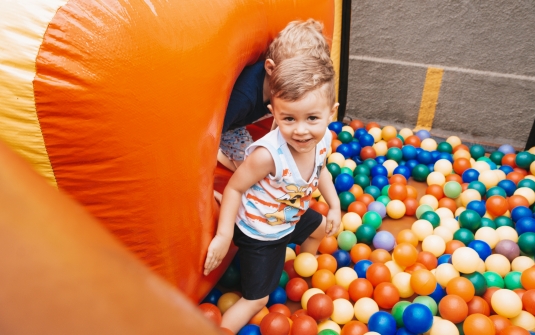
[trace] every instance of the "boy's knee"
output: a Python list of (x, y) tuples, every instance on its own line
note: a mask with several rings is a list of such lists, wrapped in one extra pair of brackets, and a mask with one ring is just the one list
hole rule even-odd
[(249, 300), (249, 303), (253, 306), (250, 306), (254, 309), (259, 311), (261, 309), (268, 304), (269, 296), (265, 296), (265, 297), (259, 299), (253, 300)]
[(323, 219), (319, 226), (318, 226), (314, 232), (311, 236), (312, 237), (316, 239), (321, 239), (326, 236), (326, 219), (324, 216)]

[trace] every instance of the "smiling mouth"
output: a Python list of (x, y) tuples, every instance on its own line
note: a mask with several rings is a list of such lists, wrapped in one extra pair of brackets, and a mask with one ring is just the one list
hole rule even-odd
[(310, 141), (312, 139), (306, 139), (304, 140), (294, 140), (297, 142), (302, 143), (306, 143)]

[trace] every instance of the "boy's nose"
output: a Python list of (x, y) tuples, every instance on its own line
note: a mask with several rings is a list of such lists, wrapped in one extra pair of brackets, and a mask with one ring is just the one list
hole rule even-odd
[(303, 134), (307, 132), (307, 129), (306, 124), (300, 123), (298, 123), (295, 129), (295, 133), (299, 134)]

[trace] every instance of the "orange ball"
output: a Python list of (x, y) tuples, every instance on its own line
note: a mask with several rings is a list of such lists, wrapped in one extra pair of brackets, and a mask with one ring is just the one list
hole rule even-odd
[(459, 175), (455, 174), (451, 174), (447, 176), (446, 177), (446, 182), (451, 181), (455, 181), (459, 183), (460, 184), (462, 184), (462, 177)]
[(368, 331), (368, 327), (363, 323), (359, 321), (353, 320), (344, 325), (342, 328), (341, 333), (340, 335), (363, 335), (367, 333)]
[(468, 315), (478, 313), (488, 316), (490, 316), (490, 307), (486, 301), (482, 298), (478, 296), (474, 296), (467, 304), (468, 306)]
[(349, 124), (349, 126), (355, 130), (362, 128), (365, 128), (365, 126), (363, 122), (355, 119), (356, 120), (352, 120)]
[(407, 196), (408, 198), (412, 198), (417, 199), (418, 197), (418, 193), (417, 189), (413, 186), (412, 185), (408, 185), (406, 186), (407, 190)]
[(521, 283), (523, 287), (527, 290), (535, 289), (535, 267), (531, 267), (523, 271), (521, 275)]
[(367, 205), (364, 203), (360, 201), (354, 201), (349, 205), (347, 210), (348, 212), (352, 212), (358, 214), (362, 219), (363, 215), (367, 212)]
[(526, 291), (523, 295), (521, 299), (522, 300), (523, 308), (524, 309), (528, 312), (532, 314), (532, 315), (535, 314), (535, 289), (531, 289)]
[(375, 149), (371, 146), (366, 146), (361, 149), (360, 155), (362, 160), (367, 160), (365, 159), (371, 158), (375, 159), (377, 156)]
[(375, 201), (375, 200), (372, 195), (368, 194), (364, 194), (357, 198), (356, 197), (356, 201), (359, 201), (363, 203), (367, 206), (372, 202)]
[(261, 310), (252, 317), (248, 323), (251, 324), (260, 325), (260, 324), (262, 320), (269, 312), (268, 308), (265, 305)]
[(432, 184), (434, 185), (429, 185), (426, 190), (426, 194), (432, 195), (433, 196), (438, 200), (442, 199), (444, 196), (443, 187), (437, 184)]
[(494, 323), (488, 317), (484, 315), (479, 313), (475, 313), (468, 316), (465, 320), (463, 324), (463, 328), (465, 335), (472, 335), (491, 334), (495, 334), (495, 330)]
[(354, 302), (358, 301), (361, 298), (366, 297), (371, 298), (373, 294), (374, 289), (370, 281), (364, 278), (357, 278), (351, 282), (348, 288), (349, 298)]
[(362, 187), (360, 185), (354, 184), (349, 190), (350, 194), (351, 193), (357, 198), (362, 195), (364, 194)]
[(272, 305), (268, 308), (269, 312), (276, 312), (284, 315), (289, 318), (290, 318), (291, 314), (289, 307), (283, 304), (277, 303), (279, 304), (276, 304)]
[(367, 245), (363, 243), (357, 243), (351, 248), (350, 252), (350, 256), (353, 263), (356, 263), (361, 260), (366, 260), (370, 258), (370, 255), (372, 251), (370, 247)]
[(450, 280), (446, 286), (446, 290), (447, 294), (456, 295), (462, 298), (465, 302), (469, 302), (473, 298), (475, 294), (475, 289), (471, 281), (464, 277), (457, 277)]
[(410, 283), (411, 287), (416, 294), (423, 295), (428, 295), (434, 292), (437, 283), (435, 277), (429, 270), (425, 269), (420, 269), (415, 271), (411, 274)]
[(374, 263), (383, 263), (383, 264), (391, 260), (392, 259), (391, 254), (387, 251), (383, 249), (376, 249), (371, 252), (369, 259)]
[(393, 283), (387, 282), (382, 282), (375, 287), (373, 294), (373, 298), (377, 303), (380, 308), (391, 309), (400, 299), (399, 291)]
[(329, 272), (335, 273), (337, 269), (337, 262), (335, 258), (330, 254), (322, 254), (317, 258), (318, 264), (318, 270), (325, 269), (331, 271)]
[(436, 256), (430, 252), (426, 251), (422, 251), (418, 254), (417, 261), (417, 262), (422, 264), (429, 270), (435, 269), (438, 265), (438, 261)]
[(469, 147), (467, 145), (463, 144), (458, 144), (460, 145), (455, 146), (452, 151), (452, 153), (454, 153), (460, 150), (464, 150), (468, 152), (469, 152)]
[(289, 334), (291, 328), (290, 323), (287, 317), (279, 313), (274, 312), (270, 312), (263, 318), (260, 324), (260, 330), (261, 334), (270, 335), (280, 335)]
[(382, 282), (391, 282), (391, 273), (388, 267), (382, 263), (372, 263), (368, 268), (366, 272), (366, 279), (369, 280), (373, 287), (375, 287)]
[(365, 128), (368, 132), (371, 128), (381, 128), (379, 124), (375, 122), (371, 122), (367, 124)]
[(426, 266), (418, 262), (417, 262), (412, 265), (405, 268), (404, 272), (411, 274), (416, 271), (419, 270), (427, 270)]
[(338, 250), (338, 243), (336, 238), (332, 236), (327, 236), (322, 239), (318, 248), (318, 251), (323, 254), (331, 254)]
[(411, 135), (406, 138), (404, 142), (405, 145), (411, 145), (415, 147), (415, 148), (419, 148), (421, 144), (421, 141), (419, 137), (415, 135)]
[(459, 158), (455, 160), (453, 164), (453, 169), (456, 174), (461, 175), (463, 174), (463, 172), (470, 168), (471, 168), (471, 164), (469, 160), (465, 158)]
[(507, 174), (506, 179), (513, 181), (516, 184), (522, 180), (523, 178), (524, 180), (524, 176), (521, 172), (515, 171), (514, 171)]
[(512, 325), (502, 330), (499, 335), (530, 335), (530, 332), (523, 328), (519, 326)]
[(333, 285), (324, 293), (329, 296), (333, 301), (337, 299), (344, 299), (349, 300), (349, 294), (347, 290), (343, 287), (339, 285)]
[(397, 245), (396, 245), (393, 251), (393, 257), (397, 263), (403, 267), (406, 267), (412, 265), (417, 261), (418, 255), (418, 251), (414, 245), (407, 242), (403, 242)]
[(395, 200), (399, 200), (404, 201), (407, 197), (407, 189), (405, 184), (397, 183), (392, 183), (388, 189), (388, 195), (390, 199)]
[(398, 174), (393, 174), (389, 179), (389, 183), (392, 184), (396, 183), (399, 184), (407, 185), (407, 180), (404, 175)]
[(446, 243), (446, 245), (445, 254), (453, 254), (453, 252), (457, 249), (461, 247), (465, 247), (465, 245), (463, 242), (456, 240), (452, 240)]
[(486, 201), (486, 208), (487, 212), (494, 216), (500, 216), (506, 213), (509, 209), (508, 202), (504, 197), (497, 195), (496, 195), (489, 197)]
[(396, 236), (396, 243), (399, 244), (406, 242), (416, 247), (417, 246), (419, 241), (418, 238), (414, 232), (410, 229), (404, 229), (400, 231), (399, 231), (397, 235)]
[(337, 284), (336, 283), (335, 275), (331, 271), (324, 269), (320, 269), (315, 272), (312, 276), (311, 283), (313, 288), (318, 288), (325, 292), (329, 288), (333, 285)]
[(496, 315), (492, 315), (488, 318), (494, 323), (495, 329), (497, 335), (501, 334), (502, 331), (509, 326), (513, 325), (512, 324), (510, 320), (502, 316), (495, 314)]
[(447, 208), (451, 210), (454, 214), (457, 209), (457, 205), (455, 201), (455, 200), (445, 197), (441, 199), (440, 199), (438, 204), (439, 206), (439, 208)]
[(512, 167), (513, 168), (517, 167), (516, 162), (516, 154), (512, 153), (508, 153), (510, 154), (505, 154), (502, 158), (502, 165), (507, 165)]
[(395, 137), (387, 141), (387, 148), (396, 147), (401, 149), (403, 145), (403, 143), (399, 138)]
[(482, 298), (486, 301), (489, 306), (491, 313), (491, 314), (495, 314), (495, 312), (492, 307), (491, 300), (493, 295), (496, 291), (500, 289), (499, 287), (488, 287), (484, 294), (483, 294)]
[(405, 206), (406, 210), (405, 212), (405, 216), (414, 216), (419, 205), (418, 200), (417, 200), (414, 198), (407, 197), (403, 202)]
[(329, 205), (324, 202), (318, 201), (320, 202), (317, 202), (309, 208), (315, 209), (314, 210), (326, 217), (330, 208)]
[(512, 195), (511, 197), (507, 198), (508, 203), (508, 207), (510, 211), (519, 206), (522, 206), (529, 207), (529, 203), (527, 199), (523, 196), (519, 195)]
[(332, 152), (336, 152), (337, 147), (341, 145), (342, 143), (341, 141), (335, 138), (333, 138), (331, 144), (331, 146)]
[(221, 326), (222, 316), (220, 309), (215, 305), (210, 303), (203, 303), (198, 306), (204, 316), (213, 322), (218, 326)]
[(438, 307), (441, 317), (454, 323), (459, 323), (466, 319), (468, 315), (468, 308), (467, 304), (461, 297), (454, 295), (447, 295), (441, 299)]

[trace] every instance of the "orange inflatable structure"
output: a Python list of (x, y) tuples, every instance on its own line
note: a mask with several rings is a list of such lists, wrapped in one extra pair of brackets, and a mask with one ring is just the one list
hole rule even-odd
[[(0, 58), (0, 139), (21, 155), (52, 185), (80, 204), (95, 219), (72, 224), (69, 237), (82, 241), (87, 238), (85, 224), (99, 224), (134, 256), (194, 302), (200, 301), (215, 284), (225, 268), (225, 264), (206, 278), (201, 274), (207, 247), (216, 229), (217, 205), (213, 199), (214, 180), (221, 187), (229, 174), (216, 169), (216, 154), (226, 107), (234, 81), (244, 67), (259, 60), (272, 39), (291, 20), (313, 18), (324, 22), (326, 37), (333, 38), (334, 4), (332, 0), (197, 0), (193, 1), (111, 0), (34, 0), (20, 1), (0, 0), (0, 23), (2, 51)], [(56, 227), (50, 230), (60, 235), (62, 230), (50, 221), (75, 219), (70, 210), (64, 210), (43, 191), (39, 204), (53, 206), (55, 213), (40, 223)], [(8, 211), (31, 211), (26, 207), (13, 205)], [(72, 257), (65, 248), (57, 257)], [(31, 188), (26, 184), (20, 192), (29, 192)], [(232, 251), (226, 259), (227, 266), (233, 255)], [(102, 249), (97, 238), (95, 249)], [(12, 164), (8, 159), (0, 165)], [(28, 232), (28, 238), (38, 238)]]

